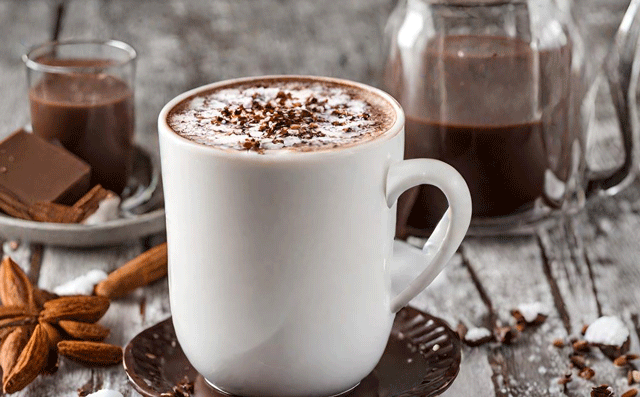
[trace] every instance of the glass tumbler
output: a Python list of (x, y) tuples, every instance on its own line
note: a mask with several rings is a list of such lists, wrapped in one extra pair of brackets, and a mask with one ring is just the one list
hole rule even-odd
[(132, 167), (134, 124), (134, 83), (136, 51), (128, 44), (116, 40), (100, 41), (83, 41), (76, 40), (45, 43), (34, 47), (23, 57), (26, 66), (32, 127), (34, 133), (46, 139), (56, 141), (91, 165), (92, 171), (92, 185), (98, 184), (119, 194), (123, 191)]

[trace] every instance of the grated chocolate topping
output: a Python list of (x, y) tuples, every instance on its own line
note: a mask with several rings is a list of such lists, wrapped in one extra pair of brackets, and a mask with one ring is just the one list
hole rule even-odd
[(313, 151), (348, 146), (370, 140), (386, 132), (395, 120), (393, 109), (384, 99), (349, 86), (332, 83), (301, 79), (291, 80), (265, 80), (233, 85), (198, 94), (181, 102), (168, 114), (168, 124), (176, 133), (194, 142), (222, 149), (263, 153), (270, 151)]

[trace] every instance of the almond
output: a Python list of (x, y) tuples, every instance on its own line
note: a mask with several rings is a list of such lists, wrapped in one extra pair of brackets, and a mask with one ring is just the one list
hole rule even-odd
[(44, 368), (48, 358), (49, 345), (47, 333), (39, 323), (35, 328), (27, 344), (22, 351), (16, 363), (10, 372), (8, 378), (3, 380), (3, 388), (5, 393), (13, 393), (21, 390), (34, 380)]
[(44, 309), (39, 316), (42, 321), (55, 322), (62, 320), (71, 320), (90, 323), (98, 321), (104, 315), (108, 309), (110, 304), (109, 299), (98, 296), (69, 296), (55, 299), (44, 303)]
[(139, 287), (144, 286), (167, 275), (167, 244), (163, 243), (143, 253), (116, 270), (110, 274), (107, 278), (96, 285), (95, 290), (96, 295), (103, 296), (111, 299), (121, 297), (125, 295)]
[(5, 306), (23, 306), (31, 308), (34, 307), (34, 293), (33, 286), (24, 272), (9, 256), (5, 257), (0, 265), (0, 299)]
[(7, 380), (11, 371), (15, 365), (20, 354), (28, 341), (28, 331), (26, 327), (16, 327), (6, 338), (3, 343), (0, 350), (0, 365), (3, 371), (3, 383)]
[(101, 342), (75, 341), (62, 341), (58, 343), (58, 351), (60, 355), (88, 366), (105, 366), (117, 364), (121, 362), (123, 353), (121, 347)]
[(110, 331), (109, 329), (99, 324), (89, 323), (85, 323), (67, 320), (61, 320), (58, 324), (67, 334), (74, 338), (79, 339), (93, 341), (102, 341), (109, 335)]

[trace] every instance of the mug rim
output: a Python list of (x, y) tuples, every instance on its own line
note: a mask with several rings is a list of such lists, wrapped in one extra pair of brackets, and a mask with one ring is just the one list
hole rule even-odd
[[(299, 160), (303, 158), (334, 157), (348, 155), (373, 148), (383, 144), (395, 137), (404, 129), (405, 117), (402, 107), (391, 95), (380, 89), (361, 83), (339, 78), (308, 75), (261, 75), (223, 80), (194, 88), (176, 96), (164, 105), (158, 116), (158, 130), (159, 136), (164, 136), (174, 144), (202, 153), (206, 153), (211, 156), (226, 157), (230, 159), (239, 159), (243, 161), (265, 161), (269, 162)], [(195, 142), (180, 135), (168, 125), (167, 118), (169, 112), (184, 100), (197, 94), (229, 85), (241, 84), (254, 81), (275, 80), (293, 80), (297, 79), (331, 83), (353, 87), (374, 94), (388, 103), (395, 112), (396, 118), (392, 125), (384, 132), (373, 139), (335, 150), (302, 151), (286, 150), (279, 150), (266, 154), (251, 153), (247, 151), (226, 150)]]

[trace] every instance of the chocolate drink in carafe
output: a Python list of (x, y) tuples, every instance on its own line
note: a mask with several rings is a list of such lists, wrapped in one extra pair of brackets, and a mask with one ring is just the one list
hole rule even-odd
[[(463, 176), (471, 190), (474, 218), (490, 218), (511, 215), (532, 207), (538, 198), (545, 198), (545, 178), (549, 170), (560, 180), (567, 180), (570, 164), (568, 115), (570, 52), (568, 46), (555, 49), (534, 51), (529, 43), (517, 39), (487, 36), (449, 36), (434, 39), (428, 44), (422, 59), (420, 84), (402, 83), (403, 79), (388, 73), (388, 85), (395, 85), (395, 94), (407, 114), (406, 125), (405, 158), (436, 158), (453, 165)], [(433, 228), (448, 206), (446, 199), (439, 190), (430, 186), (422, 186), (402, 196), (398, 206), (399, 235), (406, 234), (407, 227), (415, 234)]]
[[(62, 74), (46, 73), (29, 91), (32, 122), (34, 133), (49, 140), (57, 140), (69, 150), (90, 164), (92, 168), (91, 185), (99, 183), (106, 188), (120, 194), (124, 188), (130, 171), (133, 148), (134, 115), (133, 106), (133, 91), (123, 79), (100, 72), (92, 73), (83, 72)], [(87, 59), (38, 59), (39, 63), (55, 66), (94, 68), (98, 70), (106, 67), (110, 61)]]

